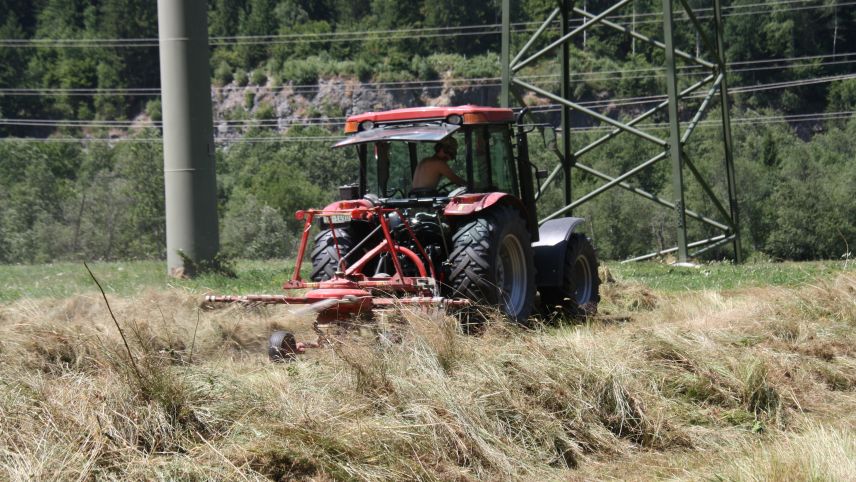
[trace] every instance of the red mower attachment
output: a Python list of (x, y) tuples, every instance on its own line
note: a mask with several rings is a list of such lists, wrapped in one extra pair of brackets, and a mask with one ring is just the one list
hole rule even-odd
[[(320, 336), (320, 326), (344, 322), (349, 324), (359, 320), (371, 320), (376, 309), (391, 309), (397, 306), (441, 307), (470, 305), (470, 300), (462, 298), (446, 298), (439, 295), (437, 271), (403, 215), (397, 209), (364, 206), (354, 203), (354, 209), (312, 210), (298, 211), (295, 217), (304, 222), (293, 276), (282, 285), (284, 290), (310, 290), (301, 296), (273, 295), (207, 295), (204, 301), (218, 303), (309, 305), (295, 313), (316, 312), (315, 327)], [(332, 279), (314, 282), (302, 280), (300, 272), (309, 241), (309, 235), (314, 219), (325, 220), (334, 234), (334, 242), (340, 264)], [(349, 265), (346, 260), (346, 253), (342, 253), (335, 238), (334, 220), (338, 222), (345, 220), (376, 221), (383, 236), (379, 243)], [(276, 331), (271, 338), (270, 356), (277, 361), (290, 358), (308, 348), (319, 347), (323, 342), (322, 336), (317, 343), (297, 343), (290, 333)], [(388, 216), (393, 214), (405, 224), (419, 253), (396, 242), (391, 234)], [(384, 253), (389, 253), (395, 272), (391, 275), (384, 273), (378, 276), (368, 276), (362, 271), (370, 263)], [(412, 271), (419, 276), (405, 276), (403, 262)]]

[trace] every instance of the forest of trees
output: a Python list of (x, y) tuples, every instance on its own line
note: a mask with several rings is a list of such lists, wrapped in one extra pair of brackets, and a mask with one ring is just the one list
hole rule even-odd
[[(158, 126), (132, 130), (123, 125), (141, 116), (159, 121), (159, 95), (132, 89), (159, 87), (156, 2), (149, 0), (0, 0), (0, 205), (0, 263), (39, 262), (67, 259), (132, 259), (165, 257), (162, 155)], [(786, 88), (751, 89), (733, 94), (734, 141), (744, 246), (750, 257), (779, 259), (840, 258), (856, 240), (856, 142), (856, 80), (850, 76), (856, 63), (856, 11), (848, 1), (739, 0), (725, 3), (725, 38), (731, 87), (786, 84)], [(444, 0), (208, 0), (212, 82), (218, 88), (310, 86), (335, 78), (371, 83), (493, 78), (499, 76), (499, 1), (472, 2)], [(216, 154), (223, 248), (231, 256), (259, 258), (291, 255), (295, 239), (294, 210), (327, 202), (339, 184), (353, 181), (356, 170), (352, 153), (330, 150), (327, 143), (299, 138), (338, 135), (342, 125), (293, 127), (282, 133), (260, 124), (240, 133), (247, 138), (282, 135), (282, 142), (221, 142)], [(572, 46), (574, 98), (587, 101), (663, 94), (662, 54), (644, 43), (595, 30)], [(590, 219), (589, 231), (603, 258), (619, 259), (674, 244), (674, 214), (618, 190), (602, 195), (576, 213)], [(722, 147), (719, 130), (706, 126), (697, 130), (688, 153), (723, 193)], [(596, 169), (617, 174), (641, 161), (649, 148), (633, 138), (619, 136), (616, 143), (586, 159)], [(555, 0), (514, 0), (515, 52), (554, 6)], [(661, 1), (639, 0), (619, 11), (620, 20), (655, 38), (662, 38)], [(664, 163), (647, 170), (632, 181), (650, 191), (669, 194), (669, 166)], [(268, 119), (276, 116), (270, 105), (258, 105), (249, 89), (247, 104), (235, 107), (229, 118)], [(541, 62), (524, 73), (547, 78), (538, 85), (556, 89), (557, 62)], [(676, 22), (678, 44), (686, 50), (703, 48), (685, 20)], [(696, 185), (687, 180), (687, 204), (695, 210), (715, 213)], [(605, 106), (611, 116), (633, 116), (651, 105)], [(597, 185), (594, 179), (574, 174), (579, 194)], [(545, 165), (556, 161), (535, 142), (535, 160)], [(712, 1), (688, 0), (705, 20)], [(587, 0), (587, 9), (597, 13), (613, 3), (607, 0)], [(693, 69), (682, 69), (681, 86), (699, 79)], [(694, 240), (712, 233), (691, 222), (690, 232)], [(574, 132), (573, 142), (579, 145), (598, 132)], [(334, 106), (323, 118), (334, 119), (351, 113)], [(547, 207), (558, 205), (558, 193), (549, 193)], [(834, 76), (839, 80), (810, 83), (801, 81)], [(41, 120), (87, 122), (85, 127)], [(705, 254), (713, 258), (729, 255), (725, 249)], [(473, 90), (490, 81), (473, 81)]]

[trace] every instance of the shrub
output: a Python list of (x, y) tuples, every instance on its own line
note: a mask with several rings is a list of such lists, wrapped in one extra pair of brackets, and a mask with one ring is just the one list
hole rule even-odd
[(274, 107), (270, 103), (264, 102), (259, 105), (255, 112), (254, 118), (261, 120), (272, 120), (277, 118), (276, 113)]
[(244, 69), (238, 69), (233, 77), (235, 81), (238, 86), (243, 87), (247, 85), (249, 81), (248, 75)]
[(418, 79), (424, 81), (437, 79), (438, 75), (437, 72), (427, 60), (427, 59), (419, 55), (415, 55), (411, 61), (411, 71), (416, 75)]
[(233, 78), (232, 70), (228, 63), (222, 61), (217, 67), (214, 72), (214, 84), (218, 86), (223, 86), (231, 82)]
[(306, 59), (293, 59), (285, 61), (281, 72), (283, 81), (298, 85), (311, 85), (316, 83), (319, 77), (321, 61), (316, 57), (311, 57)]
[(373, 74), (373, 70), (370, 63), (364, 60), (360, 59), (355, 62), (354, 69), (354, 74), (358, 77), (360, 81), (366, 82), (371, 80)]
[(275, 208), (259, 202), (255, 197), (249, 195), (242, 199), (232, 199), (228, 205), (223, 221), (222, 234), (224, 252), (236, 257), (258, 259), (265, 259), (290, 256), (294, 240), (281, 214)]
[(266, 84), (267, 81), (267, 77), (265, 73), (262, 69), (257, 69), (252, 71), (250, 75), (250, 83), (261, 86)]
[(161, 99), (157, 98), (149, 101), (146, 104), (145, 111), (147, 115), (152, 119), (150, 120), (157, 122), (162, 120), (162, 106)]
[(490, 77), (495, 76), (499, 68), (499, 57), (495, 54), (488, 54), (481, 56), (474, 56), (469, 58), (455, 54), (434, 54), (424, 59), (425, 69), (436, 72), (450, 72), (454, 77), (465, 78), (473, 78)]

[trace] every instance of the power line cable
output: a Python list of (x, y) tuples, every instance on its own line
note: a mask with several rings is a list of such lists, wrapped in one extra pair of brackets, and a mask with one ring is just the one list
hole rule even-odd
[[(841, 111), (835, 112), (812, 113), (774, 116), (758, 116), (731, 118), (733, 125), (749, 125), (753, 126), (783, 122), (795, 123), (847, 119), (852, 117), (856, 111)], [(95, 137), (89, 138), (60, 137), (54, 138), (26, 138), (7, 137), (0, 138), (0, 142), (19, 143), (76, 143), (97, 142), (118, 143), (122, 142), (141, 143), (162, 143), (162, 138), (99, 138)], [(218, 137), (214, 140), (219, 143), (233, 143), (274, 142), (278, 143), (301, 142), (330, 142), (342, 139), (345, 136), (305, 136), (299, 137), (277, 136), (267, 136), (263, 137), (246, 137), (238, 138)], [(575, 132), (589, 132), (611, 130), (611, 126), (592, 126), (590, 127), (574, 127), (570, 129)], [(699, 122), (699, 127), (717, 127), (721, 125), (720, 121), (714, 120), (704, 120)], [(641, 128), (666, 128), (665, 124), (650, 124), (636, 125)]]
[[(425, 38), (482, 35), (500, 35), (501, 24), (485, 24), (450, 27), (426, 27), (415, 29), (349, 31), (340, 32), (247, 36), (213, 36), (209, 38), (210, 45), (268, 45), (294, 43), (329, 42), (358, 42), (374, 40), (403, 40), (417, 38)], [(35, 39), (5, 38), (0, 40), (0, 47), (100, 47), (104, 48), (141, 47), (155, 47), (159, 45), (158, 38), (97, 38), (79, 39), (67, 38), (55, 39), (43, 38)], [(781, 1), (725, 7), (723, 17), (754, 15), (765, 13), (776, 6), (797, 3), (799, 1)], [(822, 4), (780, 9), (776, 12), (786, 12), (856, 5), (856, 0), (830, 5)], [(763, 6), (765, 10), (746, 12), (732, 12), (732, 10)], [(637, 20), (636, 24), (658, 23), (660, 20)], [(712, 15), (699, 14), (695, 16), (700, 20), (712, 18)], [(628, 15), (605, 17), (610, 20), (631, 17)], [(686, 21), (690, 18), (685, 15), (679, 15), (675, 20)], [(467, 30), (451, 33), (441, 33), (444, 29), (455, 30)], [(637, 17), (648, 15), (661, 15), (658, 13), (638, 13)], [(379, 39), (370, 35), (392, 34)], [(517, 33), (534, 31), (534, 29), (519, 29)], [(700, 8), (693, 11), (713, 11), (709, 8)], [(515, 25), (537, 24), (535, 22), (515, 23)], [(579, 25), (585, 24), (585, 19), (580, 19)], [(325, 39), (319, 35), (329, 35)], [(476, 32), (469, 29), (482, 29)], [(309, 36), (316, 36), (316, 38), (305, 38)], [(436, 32), (422, 34), (419, 32)]]
[[(501, 23), (494, 24), (471, 25), (451, 27), (426, 27), (406, 29), (373, 30), (361, 31), (343, 31), (319, 33), (278, 34), (264, 35), (224, 36), (212, 36), (211, 40), (227, 40), (244, 39), (261, 40), (266, 39), (299, 38), (306, 36), (332, 36), (395, 33), (415, 33), (427, 31), (446, 31), (451, 30), (501, 28)], [(769, 2), (741, 5), (735, 5), (724, 7), (724, 11), (755, 7), (761, 7), (799, 3), (805, 3), (809, 0), (783, 0), (776, 2)], [(540, 26), (541, 22), (534, 21), (530, 22), (512, 22), (511, 27), (532, 26)], [(606, 19), (610, 20), (626, 18), (633, 18), (631, 14), (610, 15)], [(635, 17), (660, 16), (660, 12), (650, 12), (646, 13), (637, 13)], [(693, 8), (694, 12), (705, 11), (713, 11), (713, 7)], [(571, 18), (570, 22), (580, 24), (585, 22), (585, 18)]]
[[(768, 116), (757, 116), (734, 118), (731, 119), (733, 125), (758, 125), (785, 122), (797, 123), (800, 122), (813, 122), (846, 119), (851, 118), (856, 111), (841, 111), (835, 112), (811, 113), (790, 115)], [(609, 126), (589, 126), (585, 127), (572, 127), (571, 130), (575, 132), (586, 132), (609, 131), (615, 128)], [(664, 129), (669, 126), (665, 124), (646, 123), (648, 124), (637, 124), (636, 128), (659, 128)], [(706, 119), (699, 122), (698, 126), (721, 126), (721, 121)]]
[[(40, 127), (78, 127), (82, 128), (133, 127), (136, 121), (128, 121), (94, 120), (90, 121), (80, 120), (44, 119), (8, 119), (0, 119), (0, 125), (4, 125)], [(333, 118), (323, 118), (307, 119), (301, 122), (286, 122), (280, 123), (280, 119), (262, 120), (232, 120), (214, 121), (214, 127), (224, 125), (234, 127), (280, 127), (340, 126), (344, 121), (346, 117), (335, 117)], [(752, 86), (742, 86), (729, 89), (729, 94), (738, 94), (779, 89), (791, 88), (856, 78), (856, 73), (792, 81), (777, 82)], [(665, 95), (634, 97), (579, 102), (579, 104), (589, 107), (607, 107), (611, 108), (660, 102), (666, 99)], [(554, 112), (562, 108), (557, 104), (548, 104), (534, 107), (539, 112)], [(140, 128), (162, 126), (161, 122), (152, 122), (139, 125)], [(695, 94), (684, 98), (684, 100), (704, 98), (704, 94)]]
[[(0, 88), (0, 95), (31, 96), (86, 96), (109, 95), (137, 96), (150, 95), (155, 96), (160, 94), (161, 88)], [(472, 87), (497, 86), (501, 84), (486, 82), (502, 80), (499, 77), (481, 77), (423, 81), (369, 82), (360, 84), (361, 88), (380, 90), (411, 90), (425, 88), (437, 88), (449, 84), (456, 87)], [(572, 83), (578, 83), (599, 80), (621, 80), (662, 77), (659, 75), (634, 76), (620, 75), (599, 75), (603, 74), (618, 74), (638, 72), (665, 72), (663, 67), (652, 67), (631, 69), (572, 73)], [(750, 72), (783, 69), (794, 69), (804, 67), (823, 67), (856, 63), (856, 59), (814, 63), (800, 63), (744, 68), (728, 69), (732, 73)], [(738, 66), (780, 62), (792, 60), (814, 60), (828, 58), (843, 58), (856, 55), (856, 51), (846, 53), (734, 62), (727, 64)], [(242, 91), (247, 92), (270, 91), (274, 89), (266, 86), (245, 86), (241, 87), (211, 87), (214, 92)], [(293, 93), (308, 93), (317, 92), (325, 87), (314, 84), (287, 85), (279, 87), (292, 89)], [(519, 76), (524, 79), (559, 79), (559, 74)], [(699, 70), (694, 66), (686, 66), (678, 70)], [(701, 70), (690, 75), (703, 75), (705, 71)]]

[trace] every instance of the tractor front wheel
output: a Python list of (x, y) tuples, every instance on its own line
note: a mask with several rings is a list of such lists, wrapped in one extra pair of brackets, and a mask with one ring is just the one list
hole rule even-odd
[(303, 353), (304, 349), (303, 344), (296, 341), (293, 333), (282, 331), (274, 331), (269, 339), (268, 346), (268, 355), (271, 361), (276, 362), (281, 362), (293, 360), (298, 354)]
[(553, 310), (557, 307), (571, 316), (593, 316), (596, 312), (600, 297), (599, 291), (600, 281), (598, 274), (598, 261), (593, 246), (587, 237), (581, 234), (573, 233), (569, 239), (566, 253), (562, 286), (558, 287), (545, 288), (541, 290), (541, 300), (545, 308)]
[[(310, 278), (314, 281), (324, 281), (332, 278), (338, 270), (340, 260), (339, 253), (343, 256), (347, 255), (353, 248), (356, 243), (350, 229), (346, 228), (335, 228), (335, 238), (333, 229), (322, 230), (316, 237), (314, 242), (314, 246), (311, 252), (312, 270)], [(352, 262), (357, 258), (347, 258)]]
[(522, 323), (526, 321), (532, 312), (535, 292), (535, 271), (530, 238), (525, 221), (519, 211), (509, 206), (500, 205), (493, 208), (460, 227), (453, 236), (453, 247), (449, 260), (451, 267), (449, 281), (453, 297), (464, 297), (476, 302), (498, 307), (512, 320)]

